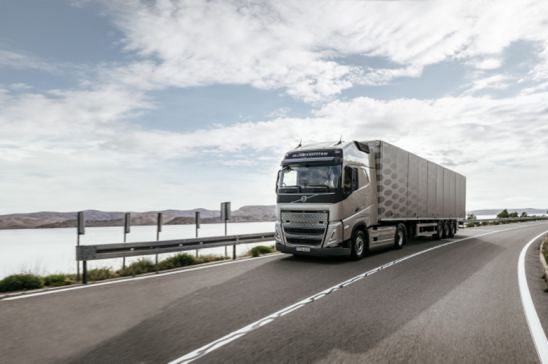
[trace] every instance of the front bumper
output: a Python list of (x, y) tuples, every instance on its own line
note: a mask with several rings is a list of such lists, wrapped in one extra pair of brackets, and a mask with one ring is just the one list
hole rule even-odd
[[(285, 253), (300, 255), (315, 256), (350, 256), (350, 248), (340, 247), (325, 248), (309, 246), (289, 246), (276, 242), (276, 250)], [(309, 250), (307, 251), (300, 251), (296, 248), (304, 248)]]

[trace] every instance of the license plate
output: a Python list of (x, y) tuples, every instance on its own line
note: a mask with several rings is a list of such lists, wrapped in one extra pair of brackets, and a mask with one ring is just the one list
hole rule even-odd
[(310, 252), (310, 248), (308, 247), (296, 247), (296, 251), (303, 252)]

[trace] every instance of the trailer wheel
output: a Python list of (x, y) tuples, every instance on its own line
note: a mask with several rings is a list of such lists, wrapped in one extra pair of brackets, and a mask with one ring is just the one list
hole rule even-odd
[(448, 237), (449, 233), (449, 222), (447, 221), (443, 221), (442, 224), (442, 236), (441, 234), (442, 239), (444, 239)]
[(394, 247), (397, 249), (401, 249), (403, 246), (407, 241), (407, 236), (406, 229), (404, 224), (398, 224), (395, 235), (394, 243)]
[(444, 231), (443, 224), (444, 226), (443, 221), (441, 221), (441, 220), (437, 222), (436, 232), (433, 234), (433, 238), (436, 240), (438, 240), (442, 238), (443, 234), (443, 229)]
[(358, 260), (364, 256), (368, 246), (368, 243), (366, 235), (362, 230), (356, 230), (352, 236), (351, 245), (351, 253), (350, 255), (351, 259)]
[(448, 224), (449, 225), (448, 230), (448, 237), (453, 238), (455, 236), (456, 232), (456, 225), (455, 221), (449, 221)]

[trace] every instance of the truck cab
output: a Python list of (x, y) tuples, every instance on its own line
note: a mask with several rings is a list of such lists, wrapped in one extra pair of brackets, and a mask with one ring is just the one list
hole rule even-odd
[[(367, 227), (377, 225), (376, 181), (374, 172), (375, 160), (369, 152), (369, 147), (365, 144), (354, 142), (321, 143), (297, 148), (287, 153), (282, 161), (276, 185), (277, 201), (276, 244), (279, 251), (296, 254), (321, 255), (335, 255), (361, 257), (369, 244), (366, 233)], [(361, 230), (361, 239), (356, 247), (352, 247), (352, 239)]]

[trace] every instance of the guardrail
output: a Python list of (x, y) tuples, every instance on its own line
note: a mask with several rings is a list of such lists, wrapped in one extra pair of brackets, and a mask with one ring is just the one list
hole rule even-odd
[(127, 243), (87, 245), (82, 245), (76, 246), (76, 261), (82, 261), (83, 274), (82, 282), (87, 285), (87, 261), (96, 260), (160, 254), (219, 247), (232, 246), (233, 250), (232, 258), (236, 260), (236, 246), (242, 244), (248, 244), (274, 240), (274, 232), (268, 232), (266, 233), (247, 234), (223, 236), (168, 240)]

